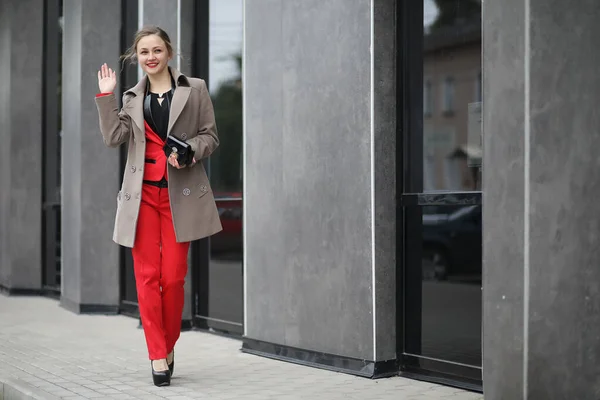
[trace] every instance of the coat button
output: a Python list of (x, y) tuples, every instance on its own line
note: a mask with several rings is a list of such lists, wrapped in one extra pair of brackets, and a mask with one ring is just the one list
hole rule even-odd
[(206, 185), (202, 185), (201, 184), (200, 189), (202, 192), (206, 192), (207, 191), (207, 187)]
[(188, 188), (184, 188), (183, 191), (183, 195), (185, 196), (189, 196), (190, 194), (190, 189)]
[(129, 193), (125, 193), (125, 198), (127, 201), (130, 200), (131, 196)]
[(136, 169), (136, 167), (135, 166), (131, 166), (131, 172), (134, 173), (135, 173)]
[(186, 133), (182, 133), (181, 135), (181, 139), (184, 140), (186, 140), (187, 136), (187, 135)]

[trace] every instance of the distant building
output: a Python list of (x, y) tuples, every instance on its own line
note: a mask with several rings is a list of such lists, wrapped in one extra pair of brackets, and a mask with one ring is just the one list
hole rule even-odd
[(479, 167), (481, 160), (481, 144), (478, 135), (469, 138), (470, 118), (480, 121), (478, 112), (469, 114), (470, 109), (480, 109), (482, 94), (481, 20), (477, 20), (460, 26), (442, 27), (427, 33), (424, 38), (423, 95), (424, 133), (424, 191), (447, 190), (455, 191), (474, 190), (481, 190)]

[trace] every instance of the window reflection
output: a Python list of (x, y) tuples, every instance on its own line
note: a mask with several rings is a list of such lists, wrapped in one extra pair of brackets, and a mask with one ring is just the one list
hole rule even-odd
[(471, 205), (469, 206), (435, 206), (423, 207), (422, 224), (422, 263), (423, 279), (428, 280), (450, 280), (456, 282), (481, 282), (482, 260), (482, 211), (480, 205)]
[(210, 159), (210, 178), (223, 228), (221, 232), (211, 237), (211, 257), (209, 265), (208, 278), (207, 320), (210, 327), (222, 331), (241, 333), (243, 318), (243, 281), (242, 258), (243, 254), (242, 231), (242, 135), (243, 131), (241, 74), (242, 68), (242, 0), (211, 0), (209, 4), (210, 9), (209, 24), (209, 87), (214, 107), (220, 145)]
[(481, 365), (481, 322), (482, 232), (481, 205), (469, 205), (467, 206), (428, 206), (422, 208), (422, 227), (420, 241), (422, 282), (420, 295), (421, 301), (420, 319), (421, 331), (418, 355), (477, 367)]
[(63, 11), (62, 0), (49, 1), (45, 6), (44, 49), (44, 91), (43, 95), (45, 112), (43, 116), (43, 153), (42, 160), (44, 167), (43, 179), (44, 187), (42, 198), (43, 203), (42, 216), (44, 223), (44, 229), (43, 242), (44, 252), (42, 285), (53, 293), (60, 293), (62, 277), (61, 242), (61, 209), (60, 205), (61, 171), (62, 89), (62, 49)]
[[(406, 208), (407, 250), (407, 274), (411, 283), (406, 288), (409, 333), (405, 345), (408, 353), (445, 362), (445, 369), (455, 362), (466, 368), (456, 374), (480, 380), (481, 352), (481, 323), (482, 233), (482, 205), (456, 205), (412, 206)], [(423, 184), (425, 192), (464, 191), (477, 191), (481, 190), (481, 54), (481, 0), (424, 0), (423, 75)], [(449, 203), (458, 201), (450, 195), (438, 196)]]
[(424, 191), (462, 191), (481, 190), (480, 172), (482, 151), (481, 142), (481, 0), (424, 0), (424, 56), (423, 74), (425, 78), (424, 99)]
[(237, 197), (242, 190), (242, 93), (241, 76), (242, 58), (241, 54), (242, 38), (242, 0), (212, 0), (210, 4), (210, 30), (209, 37), (210, 43), (209, 84), (215, 111), (216, 120), (219, 133), (220, 145), (211, 158), (211, 185), (219, 197)]

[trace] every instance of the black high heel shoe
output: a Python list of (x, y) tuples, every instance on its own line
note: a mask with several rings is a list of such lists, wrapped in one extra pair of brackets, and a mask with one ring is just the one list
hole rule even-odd
[(169, 370), (159, 371), (154, 370), (153, 366), (151, 361), (152, 376), (153, 378), (154, 385), (159, 387), (166, 386), (170, 386), (171, 374)]
[(170, 373), (171, 377), (173, 376), (174, 368), (174, 349), (173, 352), (173, 357), (172, 361), (168, 366)]

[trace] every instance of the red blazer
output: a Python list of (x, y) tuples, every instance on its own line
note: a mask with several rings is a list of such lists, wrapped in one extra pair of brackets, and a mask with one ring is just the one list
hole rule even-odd
[(164, 176), (167, 180), (167, 158), (163, 150), (163, 147), (165, 143), (152, 129), (144, 120), (146, 142), (145, 163), (143, 179), (151, 181), (160, 181)]

